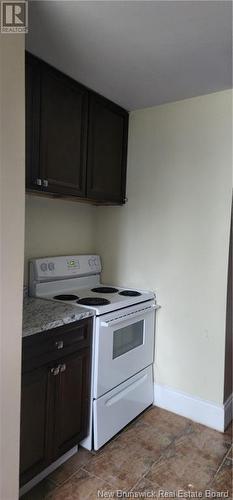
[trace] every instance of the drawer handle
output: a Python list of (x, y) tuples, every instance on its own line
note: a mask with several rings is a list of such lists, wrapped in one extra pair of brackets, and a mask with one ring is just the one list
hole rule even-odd
[(60, 370), (60, 365), (56, 367), (51, 369), (52, 370), (50, 370), (53, 376), (57, 376), (59, 374)]
[(148, 376), (148, 374), (144, 374), (142, 377), (133, 382), (127, 387), (124, 389), (120, 391), (105, 402), (105, 404), (108, 408), (109, 407), (113, 405), (120, 400), (130, 392), (140, 385), (145, 381)]
[(56, 340), (55, 345), (57, 349), (61, 349), (65, 346), (64, 345), (63, 341), (59, 340), (61, 341), (57, 341)]
[(61, 366), (60, 364), (60, 371), (61, 373), (65, 371), (66, 369), (66, 364), (62, 364)]

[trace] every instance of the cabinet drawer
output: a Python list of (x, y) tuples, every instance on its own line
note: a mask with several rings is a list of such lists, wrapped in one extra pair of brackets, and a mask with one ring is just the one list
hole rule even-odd
[(44, 332), (39, 333), (28, 337), (23, 338), (22, 353), (23, 372), (45, 364), (60, 358), (63, 356), (90, 346), (91, 344), (92, 318), (87, 318), (71, 325), (67, 325)]

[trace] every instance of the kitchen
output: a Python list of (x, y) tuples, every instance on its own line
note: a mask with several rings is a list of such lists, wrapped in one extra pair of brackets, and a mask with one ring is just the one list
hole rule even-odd
[[(224, 55), (229, 2), (224, 2), (223, 8), (216, 2), (204, 2), (202, 9), (193, 2), (178, 3), (142, 2), (133, 3), (97, 2), (71, 2), (65, 14), (63, 2), (35, 2), (29, 9), (29, 33), (26, 37), (26, 50), (35, 56), (37, 71), (48, 84), (42, 90), (40, 119), (45, 120), (42, 127), (35, 118), (34, 141), (38, 125), (43, 133), (31, 154), (35, 155), (32, 164), (36, 169), (36, 159), (44, 167), (49, 144), (53, 168), (67, 151), (59, 140), (59, 117), (65, 110), (54, 105), (59, 94), (47, 76), (57, 74), (67, 89), (75, 79), (79, 96), (89, 95), (89, 117), (84, 119), (88, 156), (87, 180), (94, 162), (103, 172), (93, 179), (106, 183), (84, 192), (79, 184), (78, 202), (65, 193), (53, 181), (52, 190), (48, 195), (54, 169), (32, 177), (40, 182), (31, 186), (28, 177), (25, 214), (25, 259), (24, 286), (29, 284), (29, 260), (45, 258), (44, 265), (56, 264), (56, 258), (63, 256), (70, 272), (76, 271), (75, 280), (102, 275), (93, 286), (102, 284), (121, 289), (155, 294), (156, 316), (155, 354), (153, 376), (153, 402), (158, 412), (151, 419), (149, 410), (115, 439), (98, 451), (94, 463), (75, 469), (75, 473), (85, 475), (88, 485), (95, 476), (114, 488), (132, 489), (147, 471), (145, 488), (157, 484), (167, 490), (171, 482), (161, 484), (149, 470), (159, 457), (164, 460), (164, 452), (158, 454), (156, 436), (162, 420), (172, 429), (172, 415), (180, 432), (190, 420), (224, 432), (226, 414), (229, 424), (230, 388), (226, 368), (229, 363), (229, 337), (225, 331), (227, 278), (232, 190), (231, 183), (231, 102), (232, 98), (225, 59), (220, 57), (213, 60), (213, 52), (222, 49)], [(2, 35), (3, 43), (14, 61), (4, 76), (5, 89), (17, 110), (17, 119), (1, 134), (6, 144), (10, 129), (15, 148), (7, 148), (5, 165), (20, 164), (18, 170), (8, 167), (3, 191), (4, 213), (11, 225), (3, 229), (6, 260), (10, 265), (3, 267), (2, 285), (5, 291), (2, 304), (7, 314), (7, 333), (11, 321), (15, 332), (10, 346), (4, 342), (2, 351), (4, 378), (17, 381), (5, 400), (9, 431), (3, 434), (8, 446), (11, 470), (17, 470), (18, 457), (14, 450), (19, 430), (19, 380), (15, 371), (20, 364), (21, 339), (18, 334), (21, 313), (19, 286), (22, 282), (24, 179), (23, 127), (24, 105), (24, 44), (20, 35)], [(174, 81), (170, 89), (163, 83), (163, 94), (157, 80), (149, 82), (147, 66), (142, 54), (146, 48), (150, 64), (150, 43), (157, 44), (161, 55), (171, 54), (159, 28), (160, 23), (171, 23), (176, 13), (177, 17), (169, 36), (173, 36), (183, 60), (182, 86), (170, 58), (162, 74), (170, 68)], [(128, 140), (120, 144), (125, 158), (127, 142), (127, 181), (113, 184), (114, 177), (105, 176), (104, 151), (108, 155), (109, 143), (114, 148), (120, 142), (111, 141), (111, 133), (106, 141), (100, 135), (104, 128), (102, 118), (108, 123), (104, 133), (120, 131), (115, 119), (108, 121), (103, 110), (98, 113), (100, 103), (109, 103), (109, 110), (123, 110), (119, 123), (126, 122), (129, 113)], [(133, 482), (121, 481), (118, 474), (107, 470), (103, 455), (105, 449), (117, 457), (125, 442), (125, 436), (144, 435), (146, 428), (148, 440), (154, 443), (153, 456), (144, 450), (149, 469), (139, 460), (132, 469)], [(200, 50), (199, 66), (195, 69), (203, 79), (189, 75), (197, 87), (193, 90), (187, 75), (185, 81), (184, 73), (188, 63), (176, 32), (182, 33), (184, 40)], [(125, 38), (126, 25), (134, 41), (139, 23), (146, 42), (137, 55), (142, 65), (135, 66), (135, 50)], [(72, 18), (78, 23), (80, 39), (59, 38), (60, 22), (66, 18), (67, 30)], [(59, 487), (66, 491), (72, 481), (68, 476), (62, 485), (45, 478), (40, 484), (56, 486), (53, 494), (59, 498)], [(0, 498), (17, 498), (17, 481), (7, 485), (7, 472), (4, 476), (8, 493)], [(208, 57), (215, 75), (204, 85), (210, 69), (202, 70), (203, 46), (206, 62)], [(212, 448), (210, 454), (218, 465), (228, 452), (228, 437), (217, 458)], [(93, 261), (94, 272), (83, 270), (80, 258), (83, 254)], [(190, 467), (189, 483), (193, 484), (197, 475), (194, 457)], [(220, 443), (223, 434), (203, 427), (212, 439)], [(33, 79), (33, 103), (38, 106), (38, 79)], [(113, 68), (120, 53), (123, 59), (120, 74), (114, 74)], [(68, 137), (75, 155), (75, 146), (63, 120), (62, 137)], [(157, 19), (157, 40), (146, 36), (145, 25), (152, 34)], [(68, 98), (69, 114), (75, 120), (73, 101)], [(56, 284), (68, 274), (64, 268), (55, 278)], [(7, 85), (7, 77), (14, 82), (17, 74), (17, 89)], [(80, 57), (80, 65), (74, 66), (74, 52)], [(217, 21), (222, 38), (217, 36), (214, 27)], [(95, 69), (102, 62), (99, 54), (103, 54), (102, 72)], [(10, 315), (10, 306), (15, 303), (15, 316)], [(78, 498), (79, 480), (72, 496)], [(126, 175), (122, 161), (121, 180)], [(133, 64), (127, 69), (124, 57)], [(167, 440), (167, 428), (160, 431)], [(80, 55), (82, 37), (84, 60)], [(9, 119), (13, 117), (6, 108), (5, 112)], [(134, 374), (145, 368), (139, 365)], [(132, 436), (127, 445), (129, 449), (133, 442)], [(42, 38), (38, 26), (44, 29)], [(123, 54), (123, 42), (128, 49)], [(89, 74), (85, 69), (89, 59)], [(101, 462), (106, 479), (100, 470)], [(92, 132), (96, 123), (96, 137)], [(85, 36), (85, 30), (94, 37)], [(37, 275), (39, 289), (41, 276)], [(11, 191), (6, 185), (11, 181)], [(125, 378), (135, 375), (130, 372)]]

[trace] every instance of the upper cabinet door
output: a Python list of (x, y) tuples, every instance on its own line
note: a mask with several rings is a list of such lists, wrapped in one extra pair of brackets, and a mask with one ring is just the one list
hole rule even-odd
[(39, 170), (39, 142), (40, 120), (40, 62), (28, 53), (26, 53), (25, 70), (26, 68), (25, 80), (26, 94), (25, 98), (26, 110), (26, 188), (31, 189), (40, 190), (42, 183)]
[(105, 202), (120, 204), (125, 203), (126, 166), (127, 156), (128, 116), (126, 111), (104, 98), (96, 94), (90, 92), (89, 103), (88, 153), (87, 166), (87, 198)]
[(42, 188), (52, 193), (59, 193), (68, 195), (85, 196), (86, 186), (86, 174), (87, 119), (88, 93), (86, 89), (68, 77), (46, 64), (42, 64), (41, 71), (41, 108), (40, 131), (40, 167), (43, 184)]

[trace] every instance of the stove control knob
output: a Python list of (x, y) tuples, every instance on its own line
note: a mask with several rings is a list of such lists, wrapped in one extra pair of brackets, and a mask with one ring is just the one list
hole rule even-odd
[(94, 263), (93, 259), (89, 259), (88, 262), (89, 266), (92, 267), (93, 267)]
[(42, 263), (40, 266), (40, 268), (43, 272), (47, 271), (47, 264), (46, 263)]
[(55, 267), (53, 262), (49, 262), (48, 267), (50, 271), (53, 271)]

